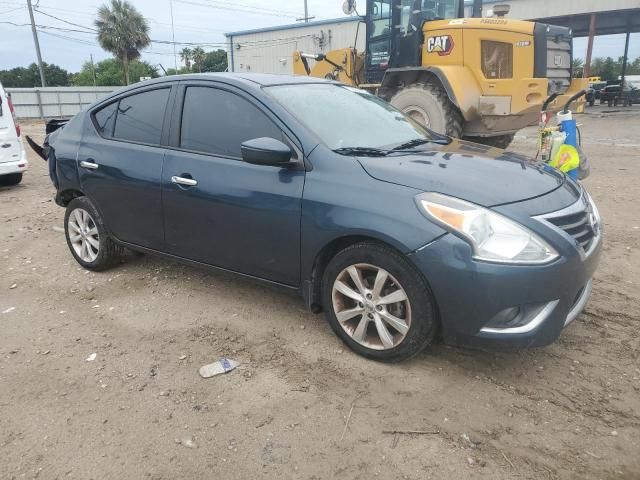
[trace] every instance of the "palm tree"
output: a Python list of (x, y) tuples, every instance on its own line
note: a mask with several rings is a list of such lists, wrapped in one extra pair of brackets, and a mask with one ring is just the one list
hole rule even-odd
[(185, 64), (186, 69), (189, 70), (191, 69), (191, 62), (193, 54), (192, 50), (190, 48), (186, 47), (181, 50), (180, 55), (181, 58)]
[(129, 85), (129, 62), (140, 57), (140, 51), (148, 46), (151, 41), (148, 34), (149, 28), (147, 21), (128, 0), (112, 0), (110, 5), (104, 4), (99, 8), (97, 18), (94, 23), (98, 30), (98, 41), (102, 48), (108, 51), (123, 62), (124, 80), (125, 85)]
[(202, 71), (202, 67), (206, 57), (206, 52), (200, 47), (195, 47), (192, 51), (192, 57), (194, 64), (198, 69), (199, 73), (200, 72)]

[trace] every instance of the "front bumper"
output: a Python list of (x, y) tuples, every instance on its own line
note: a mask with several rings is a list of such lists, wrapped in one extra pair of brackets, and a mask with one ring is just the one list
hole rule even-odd
[(0, 176), (18, 173), (25, 172), (28, 168), (28, 164), (26, 152), (23, 147), (20, 155), (20, 159), (16, 161), (4, 162), (0, 163)]
[[(558, 338), (563, 329), (577, 317), (587, 303), (591, 291), (592, 277), (598, 265), (602, 241), (600, 236), (588, 256), (581, 255), (573, 245), (568, 245), (557, 260), (547, 265), (532, 266), (505, 265), (474, 261), (470, 247), (465, 241), (451, 234), (447, 235), (409, 255), (409, 259), (421, 270), (429, 283), (437, 303), (445, 341), (451, 344), (477, 346), (526, 348), (550, 344)], [(512, 328), (491, 328), (490, 324), (500, 313), (514, 308), (535, 311), (525, 324)]]

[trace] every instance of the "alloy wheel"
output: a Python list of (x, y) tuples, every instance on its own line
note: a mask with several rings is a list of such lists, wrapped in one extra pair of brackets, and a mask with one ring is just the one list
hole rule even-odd
[(407, 293), (397, 280), (386, 270), (370, 264), (354, 264), (342, 270), (334, 282), (332, 290), (332, 303), (337, 320), (346, 333), (359, 344), (368, 348), (378, 350), (387, 350), (396, 347), (404, 340), (411, 326), (411, 309)]
[(90, 263), (94, 262), (98, 256), (100, 248), (99, 235), (96, 223), (91, 215), (85, 209), (77, 208), (71, 212), (68, 218), (68, 233), (70, 242), (75, 252), (82, 261)]

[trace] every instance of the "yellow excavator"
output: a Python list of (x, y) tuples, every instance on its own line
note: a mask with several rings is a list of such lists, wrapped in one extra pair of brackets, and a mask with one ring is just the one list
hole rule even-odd
[[(365, 52), (347, 48), (321, 53), (293, 52), (293, 73), (338, 80), (347, 84), (372, 91), (419, 122), (437, 132), (503, 148), (508, 146), (518, 130), (537, 123), (543, 103), (553, 94), (559, 94), (549, 108), (550, 112), (556, 110), (569, 98), (587, 86), (587, 79), (574, 79), (572, 69), (572, 31), (565, 27), (505, 18), (509, 10), (508, 5), (494, 5), (492, 18), (482, 18), (482, 0), (474, 0), (471, 18), (465, 18), (465, 0), (367, 0), (366, 13), (362, 18), (366, 28)], [(357, 13), (355, 0), (345, 0), (343, 8), (346, 14)]]

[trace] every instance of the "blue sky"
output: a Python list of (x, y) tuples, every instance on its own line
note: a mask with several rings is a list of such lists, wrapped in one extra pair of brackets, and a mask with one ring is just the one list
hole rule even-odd
[[(268, 2), (253, 0), (173, 0), (175, 31), (175, 40), (179, 42), (202, 42), (224, 44), (224, 32), (292, 23), (303, 14), (303, 0), (272, 0)], [(92, 53), (95, 61), (110, 57), (96, 44), (95, 35), (86, 30), (92, 28), (95, 14), (101, 2), (94, 0), (32, 0), (37, 5), (36, 24), (66, 29), (71, 31), (43, 29), (40, 38), (43, 61), (56, 64), (70, 71), (78, 71)], [(36, 60), (30, 26), (16, 26), (0, 23), (0, 69), (26, 66)], [(153, 40), (171, 41), (170, 0), (130, 0), (148, 20)], [(0, 22), (11, 22), (20, 25), (30, 23), (25, 0), (0, 0)], [(340, 0), (309, 0), (309, 12), (318, 19), (343, 18)], [(174, 66), (173, 50), (171, 45), (155, 43), (143, 53), (143, 59), (153, 64), (163, 64), (166, 68)], [(615, 58), (623, 55), (623, 36), (596, 37), (594, 56), (611, 56)], [(640, 34), (633, 34), (631, 42), (630, 58), (640, 57)], [(575, 39), (575, 56), (585, 57), (586, 39)], [(52, 15), (62, 19), (58, 20), (44, 14)], [(204, 47), (208, 50), (214, 47)], [(61, 20), (76, 24), (65, 23)]]

